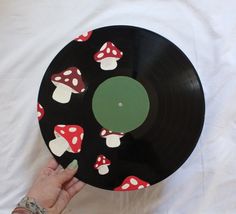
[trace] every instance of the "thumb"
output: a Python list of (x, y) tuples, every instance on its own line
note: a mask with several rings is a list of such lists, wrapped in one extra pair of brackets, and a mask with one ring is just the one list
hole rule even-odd
[(78, 169), (78, 162), (75, 158), (67, 167), (67, 168), (59, 173), (56, 177), (56, 178), (61, 185), (62, 185), (66, 182), (72, 179), (76, 173)]

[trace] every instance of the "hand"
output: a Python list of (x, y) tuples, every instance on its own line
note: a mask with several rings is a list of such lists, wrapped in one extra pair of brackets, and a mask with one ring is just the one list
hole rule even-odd
[(36, 180), (30, 189), (27, 195), (29, 197), (34, 198), (37, 203), (42, 207), (47, 209), (48, 213), (54, 214), (58, 214), (62, 212), (73, 196), (81, 190), (85, 184), (77, 179), (78, 178), (72, 177), (76, 174), (78, 167), (77, 160), (72, 161), (67, 167), (68, 168), (64, 169), (53, 159), (49, 161), (46, 167), (41, 170)]

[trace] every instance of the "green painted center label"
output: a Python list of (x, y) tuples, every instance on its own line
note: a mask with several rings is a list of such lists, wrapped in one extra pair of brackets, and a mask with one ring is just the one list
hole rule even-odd
[(97, 88), (93, 96), (92, 103), (92, 107), (94, 115), (96, 119), (101, 125), (103, 127), (109, 130), (117, 132), (121, 132), (126, 133), (135, 129), (141, 125), (145, 120), (148, 114), (150, 105), (148, 95), (145, 89), (142, 84), (135, 80), (129, 77), (123, 76), (116, 76), (108, 79), (101, 83)]

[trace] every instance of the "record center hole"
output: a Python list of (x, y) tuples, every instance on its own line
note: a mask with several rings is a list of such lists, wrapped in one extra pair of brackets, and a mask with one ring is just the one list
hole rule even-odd
[(118, 105), (119, 107), (123, 107), (123, 103), (121, 102), (119, 102)]

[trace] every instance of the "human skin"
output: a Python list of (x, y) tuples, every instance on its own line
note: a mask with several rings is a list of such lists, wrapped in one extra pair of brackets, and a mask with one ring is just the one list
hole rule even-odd
[[(60, 214), (66, 207), (69, 202), (73, 197), (75, 195), (82, 189), (85, 184), (81, 181), (74, 177), (78, 169), (78, 165), (77, 160), (72, 161), (64, 170), (54, 159), (51, 159), (46, 166), (41, 169), (36, 179), (30, 189), (26, 195), (27, 196), (34, 199), (38, 205), (46, 209), (48, 214)], [(17, 213), (18, 212), (12, 212)]]

